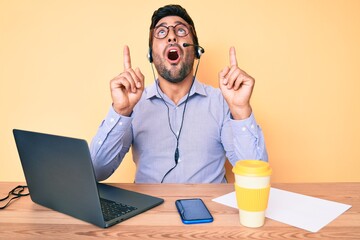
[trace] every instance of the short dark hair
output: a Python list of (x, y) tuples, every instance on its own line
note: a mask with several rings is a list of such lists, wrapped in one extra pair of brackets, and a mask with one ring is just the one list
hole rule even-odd
[(158, 22), (163, 18), (169, 16), (176, 16), (180, 17), (186, 21), (190, 26), (191, 31), (193, 36), (193, 44), (198, 45), (198, 40), (193, 20), (191, 18), (185, 9), (179, 5), (174, 4), (170, 4), (160, 8), (153, 13), (150, 27), (149, 42), (149, 48), (152, 48), (153, 36), (153, 30)]

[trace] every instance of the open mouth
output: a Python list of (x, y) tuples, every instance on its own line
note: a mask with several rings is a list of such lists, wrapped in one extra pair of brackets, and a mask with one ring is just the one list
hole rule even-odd
[(171, 49), (168, 53), (168, 59), (172, 61), (176, 61), (179, 57), (179, 54), (177, 50), (175, 49)]
[(180, 62), (181, 58), (181, 49), (177, 46), (169, 46), (169, 48), (167, 49), (165, 54), (166, 56), (167, 61), (172, 65), (176, 65)]

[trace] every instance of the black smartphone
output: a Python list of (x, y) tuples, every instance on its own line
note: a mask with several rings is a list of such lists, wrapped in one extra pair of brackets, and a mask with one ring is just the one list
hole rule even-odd
[(197, 198), (193, 198), (195, 199), (182, 199), (176, 200), (175, 204), (180, 215), (183, 223), (186, 224), (206, 223), (213, 222), (213, 218), (210, 212), (202, 200), (203, 199)]

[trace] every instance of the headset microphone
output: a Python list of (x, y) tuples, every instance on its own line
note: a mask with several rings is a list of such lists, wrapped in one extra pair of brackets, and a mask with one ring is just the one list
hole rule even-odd
[(205, 51), (204, 48), (201, 47), (201, 46), (193, 44), (185, 43), (183, 43), (183, 47), (188, 47), (192, 46), (196, 48), (195, 49), (196, 56), (199, 60), (201, 56)]

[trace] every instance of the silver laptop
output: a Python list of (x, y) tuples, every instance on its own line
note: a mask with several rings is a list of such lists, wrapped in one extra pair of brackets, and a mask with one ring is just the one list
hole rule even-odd
[(13, 132), (22, 166), (32, 201), (38, 204), (104, 228), (111, 226), (141, 213), (163, 203), (163, 199), (123, 189), (100, 183), (96, 181), (88, 145), (85, 140), (52, 135), (21, 130), (14, 129)]

